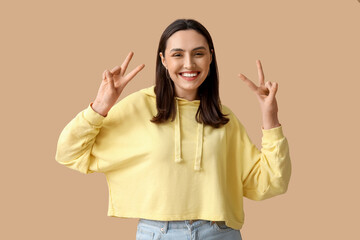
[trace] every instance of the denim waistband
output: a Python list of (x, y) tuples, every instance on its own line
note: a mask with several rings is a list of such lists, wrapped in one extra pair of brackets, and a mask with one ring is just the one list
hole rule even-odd
[(194, 220), (185, 220), (167, 221), (155, 220), (145, 219), (139, 218), (139, 223), (158, 227), (164, 229), (162, 228), (169, 229), (167, 228), (176, 229), (180, 229), (187, 228), (190, 226), (194, 227), (198, 227), (204, 224), (210, 223), (211, 225), (215, 223), (220, 224), (225, 224), (225, 222), (223, 221), (214, 221), (198, 219)]

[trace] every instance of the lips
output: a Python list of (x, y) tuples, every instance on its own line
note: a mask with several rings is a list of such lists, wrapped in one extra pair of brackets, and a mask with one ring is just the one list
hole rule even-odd
[(196, 71), (187, 71), (185, 72), (180, 72), (179, 75), (184, 79), (188, 81), (191, 81), (196, 79), (200, 72)]
[(178, 73), (182, 76), (187, 77), (194, 77), (196, 76), (201, 72), (197, 71), (187, 71), (186, 72), (182, 72)]

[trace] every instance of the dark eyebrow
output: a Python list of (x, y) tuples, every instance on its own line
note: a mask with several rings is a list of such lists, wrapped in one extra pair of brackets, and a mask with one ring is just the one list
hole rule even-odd
[[(185, 51), (183, 49), (179, 48), (173, 48), (175, 49), (171, 49), (170, 52), (175, 51)], [(192, 50), (193, 51), (201, 49), (206, 50), (206, 48), (202, 46), (198, 47), (197, 47)]]

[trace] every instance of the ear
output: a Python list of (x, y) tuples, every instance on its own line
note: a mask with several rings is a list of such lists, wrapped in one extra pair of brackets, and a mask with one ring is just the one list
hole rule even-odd
[(165, 68), (167, 68), (165, 59), (161, 51), (159, 54), (159, 55), (161, 59), (162, 63)]
[(210, 64), (212, 62), (213, 50), (214, 49), (211, 49), (210, 60)]

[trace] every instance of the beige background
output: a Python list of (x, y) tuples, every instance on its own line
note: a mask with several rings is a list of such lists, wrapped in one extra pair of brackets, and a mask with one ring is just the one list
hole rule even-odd
[(131, 93), (154, 83), (156, 51), (160, 36), (167, 25), (178, 18), (193, 18), (204, 24), (213, 37), (220, 74), (220, 87), (222, 103), (230, 107), (245, 126), (254, 143), (261, 147), (261, 116), (256, 97), (236, 75), (241, 72), (257, 83), (256, 58), (262, 61), (266, 80), (278, 82), (279, 119), (289, 141), (293, 167), (293, 173), (288, 192), (284, 195), (260, 202), (245, 200), (246, 221), (241, 232), (244, 240), (259, 239), (354, 239), (358, 237), (359, 209), (359, 102), (358, 98), (359, 84), (360, 3), (356, 0), (304, 0), (192, 1), (45, 1), (2, 1), (0, 5), (1, 43), (1, 174), (1, 239), (135, 239), (137, 220), (107, 217), (108, 191), (104, 175), (96, 173), (85, 175), (59, 165), (55, 160), (56, 145), (60, 133), (67, 123), (88, 105), (96, 96), (103, 71), (121, 63), (129, 51), (136, 52), (129, 69), (145, 62), (146, 67), (127, 87), (120, 99)]

